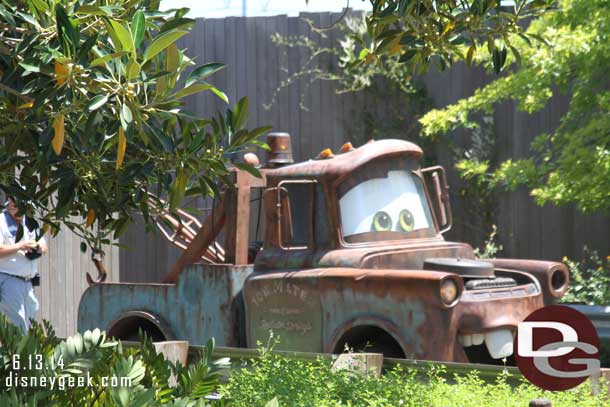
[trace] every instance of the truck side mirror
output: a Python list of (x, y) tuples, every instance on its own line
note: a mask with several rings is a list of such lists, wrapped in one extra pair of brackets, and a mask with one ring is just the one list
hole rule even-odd
[(433, 166), (421, 170), (424, 179), (430, 177), (434, 190), (433, 209), (434, 209), (438, 223), (440, 234), (444, 233), (450, 230), (452, 226), (452, 215), (449, 197), (449, 187), (447, 182), (445, 170), (442, 166)]

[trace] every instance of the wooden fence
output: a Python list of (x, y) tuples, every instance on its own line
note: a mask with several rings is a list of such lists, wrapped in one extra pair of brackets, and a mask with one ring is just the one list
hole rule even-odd
[[(308, 50), (299, 47), (281, 48), (272, 42), (271, 37), (275, 32), (285, 36), (304, 36), (325, 46), (338, 43), (339, 33), (331, 30), (324, 38), (312, 31), (302, 17), (310, 18), (316, 26), (329, 26), (339, 14), (315, 13), (292, 17), (285, 16), (213, 19), (198, 19), (191, 35), (183, 37), (181, 44), (198, 63), (219, 61), (227, 64), (227, 68), (212, 76), (212, 82), (227, 93), (232, 103), (244, 95), (250, 98), (250, 127), (272, 125), (275, 130), (287, 131), (292, 135), (295, 159), (302, 160), (313, 157), (325, 147), (338, 148), (346, 141), (361, 142), (369, 138), (366, 127), (361, 125), (363, 112), (372, 113), (379, 120), (390, 119), (388, 105), (400, 102), (400, 98), (375, 99), (362, 92), (336, 95), (334, 82), (311, 81), (306, 76), (278, 92), (276, 101), (270, 109), (266, 108), (280, 84), (309, 63), (311, 56)], [(499, 240), (504, 248), (504, 256), (558, 260), (565, 256), (580, 257), (584, 245), (597, 249), (604, 255), (610, 252), (609, 232), (610, 220), (604, 215), (582, 216), (572, 208), (559, 208), (549, 205), (543, 208), (537, 207), (524, 189), (511, 193), (500, 193), (494, 219), (499, 229)], [(541, 112), (532, 116), (516, 111), (515, 103), (509, 102), (499, 105), (494, 116), (494, 128), (497, 141), (497, 155), (499, 159), (524, 157), (528, 154), (529, 143), (536, 134), (554, 129), (567, 107), (570, 98), (561, 96), (556, 98)], [(126, 281), (154, 281), (167, 271), (179, 252), (161, 240), (160, 236), (145, 237), (142, 225), (135, 225), (121, 241), (133, 250), (120, 252), (120, 279)], [(472, 94), (475, 89), (490, 80), (484, 71), (458, 65), (445, 72), (432, 71), (423, 78), (434, 107), (441, 107)], [(480, 223), (468, 215), (466, 208), (469, 204), (456, 193), (463, 184), (453, 169), (456, 157), (447, 146), (438, 146), (432, 153), (450, 170), (455, 226), (447, 238), (468, 241), (478, 246), (489, 231), (481, 229)], [(193, 97), (186, 103), (190, 109), (207, 117), (217, 110), (227, 108), (216, 98), (210, 94)], [(456, 145), (469, 146), (468, 135), (462, 130), (449, 135)], [(322, 58), (320, 64), (336, 69), (331, 58)]]
[[(65, 337), (75, 333), (78, 308), (81, 295), (88, 286), (85, 277), (85, 273), (89, 272), (93, 277), (97, 276), (97, 272), (90, 258), (89, 252), (83, 254), (80, 250), (81, 239), (66, 229), (62, 229), (56, 238), (46, 237), (49, 247), (49, 254), (40, 258), (39, 269), (41, 276), (41, 286), (34, 288), (41, 308), (36, 318), (40, 321), (44, 319), (50, 321), (58, 336)], [(105, 247), (106, 256), (105, 263), (109, 273), (107, 281), (118, 281), (119, 253), (118, 247)]]

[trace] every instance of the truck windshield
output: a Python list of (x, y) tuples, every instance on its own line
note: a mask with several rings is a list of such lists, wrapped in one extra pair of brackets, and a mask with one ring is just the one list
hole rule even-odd
[(434, 234), (434, 224), (421, 179), (408, 170), (400, 169), (391, 169), (384, 173), (377, 172), (373, 177), (370, 173), (360, 182), (350, 185), (348, 190), (343, 193), (339, 201), (343, 234), (347, 242), (354, 241), (395, 240), (412, 236), (416, 231), (427, 230), (430, 235)]

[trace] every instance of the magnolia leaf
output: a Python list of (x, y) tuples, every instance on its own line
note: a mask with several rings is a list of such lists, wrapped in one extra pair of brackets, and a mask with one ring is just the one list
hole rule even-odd
[(121, 44), (123, 50), (127, 51), (131, 51), (134, 47), (134, 42), (131, 34), (128, 28), (126, 28), (118, 22), (114, 20), (109, 20), (110, 23), (115, 32), (117, 37)]
[(38, 11), (39, 12), (48, 12), (49, 10), (49, 6), (45, 1), (39, 0), (31, 0), (31, 2)]
[(467, 52), (467, 54), (466, 61), (468, 66), (472, 66), (472, 61), (476, 50), (476, 46), (473, 44), (474, 45), (470, 46)]
[(95, 210), (91, 208), (90, 208), (87, 213), (86, 218), (86, 227), (91, 227), (93, 224), (95, 220), (96, 216)]
[(116, 32), (111, 24), (108, 19), (104, 19), (103, 21), (109, 36), (116, 51), (123, 51), (123, 48), (122, 43)]
[(161, 27), (159, 31), (160, 33), (179, 28), (187, 30), (191, 28), (195, 23), (195, 19), (185, 18), (176, 18), (167, 22)]
[(55, 4), (55, 10), (57, 25), (57, 32), (64, 54), (71, 57), (79, 44), (80, 32), (75, 21), (70, 19), (66, 13), (65, 9), (59, 4)]
[(145, 62), (149, 60), (158, 54), (165, 49), (170, 45), (174, 43), (180, 38), (188, 33), (188, 31), (178, 30), (174, 30), (163, 33), (159, 35), (153, 40), (144, 53), (143, 58)]
[(23, 104), (18, 106), (17, 109), (28, 109), (33, 107), (34, 106), (34, 102), (33, 101), (29, 101)]
[(106, 103), (108, 99), (108, 95), (98, 95), (94, 97), (93, 97), (87, 105), (86, 109), (90, 112), (95, 111)]
[(185, 193), (186, 189), (186, 185), (188, 180), (188, 176), (186, 170), (183, 168), (179, 168), (177, 171), (176, 177), (172, 186), (170, 190), (170, 207), (175, 208), (179, 206)]
[(253, 166), (249, 164), (243, 163), (235, 163), (234, 165), (238, 168), (245, 171), (258, 178), (261, 178), (262, 176), (259, 170)]
[(231, 116), (232, 126), (234, 130), (238, 130), (242, 128), (245, 123), (247, 119), (249, 104), (248, 97), (244, 97), (239, 100), (234, 109), (233, 115)]
[(56, 155), (60, 155), (64, 144), (65, 127), (64, 124), (64, 115), (60, 113), (57, 115), (53, 124), (54, 134), (52, 141), (52, 146), (54, 151)]
[(521, 55), (518, 50), (518, 49), (511, 45), (509, 46), (515, 58), (516, 63), (520, 66), (522, 64), (521, 59)]
[(80, 5), (75, 11), (75, 13), (82, 14), (94, 15), (109, 16), (111, 15), (106, 8), (89, 5)]
[(140, 73), (141, 68), (139, 64), (137, 63), (135, 59), (131, 58), (133, 59), (130, 59), (126, 67), (126, 76), (128, 80), (132, 80), (136, 78), (137, 78)]
[(173, 72), (177, 71), (180, 65), (180, 53), (176, 44), (171, 44), (166, 51), (166, 70), (169, 72)]
[(57, 83), (60, 87), (65, 83), (69, 75), (70, 70), (68, 66), (65, 65), (61, 62), (56, 59), (54, 63), (55, 77), (55, 79)]
[(415, 50), (409, 50), (402, 54), (398, 61), (401, 63), (403, 63), (407, 62), (413, 58), (417, 53), (417, 51)]
[(219, 90), (215, 87), (212, 87), (210, 90), (215, 94), (222, 100), (226, 103), (228, 104), (229, 102), (227, 95), (223, 92)]
[(127, 52), (123, 51), (112, 53), (95, 59), (90, 63), (90, 67), (94, 67), (105, 64), (107, 62), (115, 58), (118, 58), (123, 56), (127, 54)]
[(21, 241), (24, 235), (24, 231), (23, 224), (21, 223), (19, 223), (16, 234), (15, 239), (16, 242)]
[(22, 61), (24, 62), (19, 62), (19, 66), (23, 67), (26, 71), (27, 72), (29, 72), (38, 73), (42, 71), (41, 67), (38, 65), (34, 65), (33, 63)]
[(213, 89), (214, 87), (213, 85), (209, 84), (196, 84), (189, 86), (182, 89), (174, 94), (173, 97), (175, 99), (180, 99), (187, 96), (200, 92), (207, 90)]
[(190, 85), (206, 78), (216, 72), (226, 67), (226, 65), (219, 63), (209, 63), (201, 66), (195, 69), (189, 76), (185, 83), (185, 86), (190, 86)]
[(134, 15), (132, 22), (131, 29), (133, 36), (134, 47), (138, 49), (144, 37), (145, 27), (145, 18), (144, 13), (139, 9)]
[(116, 166), (115, 169), (118, 170), (121, 168), (124, 158), (126, 149), (126, 139), (124, 131), (122, 127), (119, 127), (118, 135), (117, 152)]
[(123, 128), (126, 129), (133, 120), (133, 117), (132, 112), (128, 105), (125, 102), (122, 106), (120, 114), (120, 118), (121, 122)]

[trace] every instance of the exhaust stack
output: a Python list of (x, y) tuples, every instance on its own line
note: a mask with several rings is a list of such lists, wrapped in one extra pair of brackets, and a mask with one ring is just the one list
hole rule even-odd
[(265, 166), (268, 168), (276, 168), (285, 165), (294, 163), (291, 145), (291, 137), (289, 133), (285, 132), (275, 132), (273, 133), (269, 133), (267, 137), (267, 143), (271, 149), (266, 154), (266, 161)]

